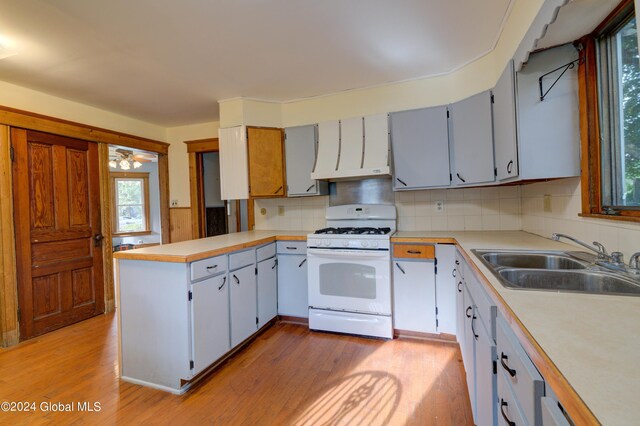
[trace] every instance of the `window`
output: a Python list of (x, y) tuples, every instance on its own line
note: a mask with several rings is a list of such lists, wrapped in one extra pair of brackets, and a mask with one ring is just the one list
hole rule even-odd
[(149, 211), (148, 173), (111, 173), (111, 185), (113, 205), (113, 234), (126, 235), (146, 233), (150, 233)]
[(638, 37), (635, 13), (632, 0), (624, 0), (592, 34), (582, 39), (582, 57), (585, 63), (581, 66), (580, 77), (582, 111), (581, 118), (583, 145), (582, 185), (583, 195), (583, 215), (605, 216), (613, 219), (640, 220), (640, 59), (638, 53)]

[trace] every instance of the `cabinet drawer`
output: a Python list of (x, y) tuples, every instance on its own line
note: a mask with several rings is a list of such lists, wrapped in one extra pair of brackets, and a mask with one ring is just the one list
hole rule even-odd
[(277, 254), (306, 254), (307, 246), (307, 241), (277, 241)]
[(272, 243), (265, 246), (259, 247), (256, 251), (257, 262), (267, 259), (276, 255), (276, 244)]
[(463, 269), (465, 269), (464, 278), (472, 298), (477, 309), (478, 314), (485, 327), (490, 333), (492, 339), (496, 340), (496, 329), (495, 322), (497, 311), (496, 305), (491, 300), (487, 294), (479, 280), (475, 276), (467, 265), (465, 264)]
[(436, 246), (432, 245), (394, 244), (393, 255), (394, 258), (426, 259), (435, 259), (435, 247)]
[(534, 423), (525, 422), (523, 413), (517, 403), (517, 399), (510, 386), (507, 378), (508, 374), (503, 374), (504, 372), (499, 370), (497, 376), (497, 424), (500, 426), (507, 426), (510, 424), (514, 424), (518, 426), (535, 425)]
[(541, 399), (542, 413), (542, 426), (570, 426), (570, 424), (558, 406), (557, 401), (552, 398), (548, 397), (544, 397)]
[(498, 368), (504, 375), (505, 380), (509, 383), (527, 421), (531, 425), (539, 424), (541, 398), (544, 393), (544, 381), (518, 341), (515, 335), (511, 330), (506, 322), (502, 318), (498, 318), (497, 323), (497, 346)]
[(196, 261), (191, 263), (191, 281), (195, 281), (205, 277), (213, 276), (226, 271), (227, 269), (227, 256), (224, 255)]
[(236, 252), (229, 255), (229, 270), (235, 270), (247, 265), (255, 263), (255, 253), (253, 249), (242, 251), (240, 252)]

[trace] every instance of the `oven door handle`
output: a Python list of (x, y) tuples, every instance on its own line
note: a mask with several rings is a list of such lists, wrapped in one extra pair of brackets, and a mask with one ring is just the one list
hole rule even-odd
[(390, 254), (388, 250), (370, 251), (340, 250), (341, 249), (308, 249), (306, 254), (310, 257), (338, 259), (344, 260), (349, 259), (361, 259), (384, 258), (389, 258)]

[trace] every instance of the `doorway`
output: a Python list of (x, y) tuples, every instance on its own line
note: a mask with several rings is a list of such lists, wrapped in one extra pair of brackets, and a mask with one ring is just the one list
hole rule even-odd
[(202, 153), (202, 175), (204, 207), (203, 216), (204, 222), (204, 237), (209, 237), (228, 233), (228, 219), (226, 206), (226, 202), (221, 199), (220, 182), (220, 173), (219, 152), (214, 151)]

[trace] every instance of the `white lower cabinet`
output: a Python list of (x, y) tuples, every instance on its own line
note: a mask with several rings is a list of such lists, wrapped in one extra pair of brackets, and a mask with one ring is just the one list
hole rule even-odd
[(436, 244), (437, 271), (436, 276), (436, 299), (437, 329), (438, 333), (443, 333), (455, 335), (457, 328), (456, 302), (457, 269), (455, 264), (456, 256), (456, 250), (455, 245), (449, 244)]
[(235, 347), (256, 332), (258, 322), (256, 300), (257, 300), (255, 263), (246, 266), (234, 271), (229, 272), (230, 298), (231, 343), (231, 347)]
[(394, 329), (432, 333), (437, 333), (436, 320), (435, 286), (434, 261), (412, 261), (395, 259), (393, 268)]
[(278, 289), (278, 313), (279, 315), (303, 318), (308, 318), (309, 314), (307, 265), (306, 246), (306, 241), (278, 241), (277, 245), (278, 273), (277, 281)]
[(223, 355), (230, 350), (229, 317), (229, 290), (227, 274), (225, 273), (217, 276), (200, 281), (191, 285), (191, 331), (193, 370), (193, 375), (196, 375), (212, 364)]
[(472, 329), (472, 324), (474, 320), (474, 311), (473, 302), (466, 286), (463, 287), (464, 299), (464, 343), (462, 346), (462, 356), (466, 374), (466, 378), (468, 390), (474, 421), (475, 423), (476, 415), (476, 394), (475, 365), (475, 344), (474, 333)]
[(475, 377), (476, 387), (475, 391), (476, 397), (476, 424), (481, 425), (494, 425), (496, 417), (496, 375), (494, 371), (494, 365), (496, 357), (496, 344), (483, 324), (477, 317), (473, 325), (475, 344)]
[(277, 316), (277, 279), (278, 263), (275, 256), (258, 263), (257, 270), (257, 289), (258, 311), (258, 328), (260, 328)]

